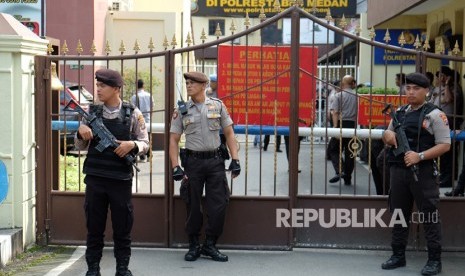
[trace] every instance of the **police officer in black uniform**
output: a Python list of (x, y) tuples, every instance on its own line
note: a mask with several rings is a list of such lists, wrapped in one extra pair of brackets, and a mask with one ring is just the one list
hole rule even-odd
[[(405, 92), (408, 100), (408, 105), (399, 108), (396, 113), (396, 117), (405, 131), (409, 145), (411, 150), (395, 158), (391, 148), (388, 159), (390, 163), (390, 195), (389, 199), (390, 211), (401, 210), (406, 224), (395, 224), (392, 230), (392, 243), (393, 255), (381, 265), (383, 269), (393, 269), (406, 265), (405, 254), (409, 230), (409, 224), (412, 218), (423, 224), (428, 250), (428, 261), (421, 271), (422, 275), (435, 275), (441, 272), (441, 224), (437, 207), (439, 200), (439, 188), (435, 165), (433, 160), (446, 152), (450, 149), (450, 134), (446, 115), (435, 106), (425, 101), (430, 85), (428, 78), (420, 73), (410, 73), (406, 78)], [(383, 141), (387, 144), (397, 148), (396, 136), (392, 122), (383, 135)], [(414, 200), (418, 210), (418, 216), (412, 217), (412, 208)], [(414, 170), (417, 175), (418, 181), (414, 179)]]
[[(222, 234), (226, 210), (230, 193), (225, 172), (225, 160), (228, 154), (226, 149), (221, 147), (219, 132), (222, 128), (232, 158), (229, 169), (233, 178), (240, 174), (240, 167), (233, 127), (233, 123), (224, 104), (219, 99), (206, 97), (205, 91), (208, 81), (207, 75), (199, 72), (188, 72), (183, 75), (186, 81), (187, 93), (191, 98), (186, 104), (187, 110), (175, 110), (171, 123), (170, 134), (170, 147), (169, 152), (173, 170), (173, 177), (175, 181), (183, 180), (183, 185), (187, 185), (185, 199), (187, 206), (186, 231), (189, 237), (189, 250), (185, 256), (185, 261), (195, 261), (201, 254), (210, 257), (214, 260), (223, 262), (228, 261), (228, 257), (217, 250), (216, 245), (218, 237)], [(204, 244), (200, 248), (199, 237), (203, 222), (201, 202), (204, 185), (206, 190), (205, 201), (205, 208), (208, 215), (208, 221), (205, 231), (206, 236)], [(179, 143), (182, 133), (185, 133), (185, 156), (181, 156), (185, 173), (181, 168), (178, 161), (179, 153)]]
[(116, 259), (116, 276), (128, 276), (132, 275), (128, 267), (131, 251), (131, 239), (130, 235), (133, 223), (133, 206), (131, 200), (131, 195), (133, 172), (132, 165), (127, 163), (123, 157), (129, 154), (146, 154), (148, 147), (148, 137), (143, 115), (135, 106), (120, 100), (120, 92), (123, 82), (121, 75), (116, 71), (108, 69), (102, 69), (95, 72), (98, 98), (103, 105), (91, 105), (89, 112), (96, 115), (116, 138), (120, 145), (116, 148), (108, 148), (101, 152), (96, 149), (98, 142), (84, 119), (78, 130), (75, 143), (78, 149), (89, 149), (84, 163), (83, 172), (86, 176), (84, 180), (86, 184), (85, 203), (85, 210), (87, 230), (87, 242), (86, 259), (88, 267), (87, 276), (101, 275), (99, 265), (104, 245), (104, 233), (106, 224), (108, 208), (110, 205), (114, 245), (114, 255)]

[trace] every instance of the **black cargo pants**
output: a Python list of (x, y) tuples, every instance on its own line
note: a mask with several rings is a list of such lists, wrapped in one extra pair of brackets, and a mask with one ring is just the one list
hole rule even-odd
[[(418, 164), (419, 171), (418, 178), (418, 182), (414, 181), (412, 169), (406, 167), (401, 164), (391, 163), (390, 174), (390, 188), (389, 201), (391, 213), (396, 209), (400, 209), (407, 223), (407, 227), (397, 224), (392, 228), (392, 245), (406, 246), (408, 242), (409, 226), (410, 222), (415, 222), (422, 223), (424, 228), (428, 248), (440, 248), (442, 236), (441, 231), (441, 223), (437, 206), (439, 202), (439, 188), (437, 178), (433, 174), (433, 162), (428, 160)], [(415, 202), (418, 210), (417, 214), (412, 215), (413, 200)]]
[(84, 208), (86, 217), (87, 231), (87, 243), (86, 257), (97, 258), (101, 258), (104, 245), (104, 235), (108, 210), (110, 206), (113, 233), (114, 249), (114, 255), (116, 259), (130, 257), (131, 253), (130, 244), (131, 246), (131, 232), (134, 218), (133, 213), (133, 207), (131, 199), (131, 192), (132, 180), (118, 180), (95, 176), (87, 175), (84, 181), (86, 183), (85, 202)]
[(188, 182), (190, 202), (187, 206), (186, 233), (189, 235), (199, 235), (203, 224), (203, 214), (201, 202), (204, 187), (205, 185), (205, 207), (208, 219), (205, 231), (205, 234), (217, 237), (222, 234), (227, 206), (229, 202), (230, 193), (225, 172), (225, 163), (223, 158), (219, 154), (213, 157), (207, 158), (192, 156), (188, 156), (185, 167), (185, 171), (188, 178)]

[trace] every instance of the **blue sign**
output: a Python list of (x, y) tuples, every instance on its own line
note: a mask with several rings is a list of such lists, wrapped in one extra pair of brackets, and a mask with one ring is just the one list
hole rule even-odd
[(5, 164), (0, 159), (0, 205), (6, 197), (8, 193), (8, 175)]
[[(415, 65), (416, 55), (413, 55), (391, 50), (387, 50), (383, 48), (375, 47), (374, 55), (375, 59), (374, 63), (378, 65), (382, 65), (386, 64), (391, 65), (395, 64), (397, 65), (401, 64), (408, 65)], [(396, 46), (400, 47), (399, 40), (403, 32), (405, 43), (402, 48), (409, 49), (415, 49), (414, 45), (416, 37), (418, 36), (422, 44), (421, 38), (422, 32), (420, 29), (410, 29), (406, 30), (398, 29), (389, 30), (391, 40), (388, 44), (392, 46)], [(384, 39), (386, 32), (386, 30), (376, 30), (375, 33), (376, 33), (375, 40), (382, 43), (386, 43)]]

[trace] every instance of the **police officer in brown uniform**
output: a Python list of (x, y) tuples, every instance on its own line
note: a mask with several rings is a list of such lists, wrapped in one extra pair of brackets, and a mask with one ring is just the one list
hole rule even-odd
[[(220, 148), (220, 139), (219, 132), (222, 128), (232, 159), (229, 169), (233, 178), (240, 174), (240, 168), (232, 121), (224, 104), (218, 99), (206, 97), (205, 91), (208, 81), (207, 75), (199, 72), (189, 72), (184, 74), (188, 94), (191, 98), (187, 103), (187, 112), (182, 113), (177, 109), (173, 114), (170, 131), (170, 147), (169, 151), (171, 163), (173, 168), (173, 178), (177, 181), (181, 180), (188, 181), (188, 202), (187, 207), (186, 230), (189, 237), (189, 250), (185, 256), (185, 261), (195, 261), (201, 254), (210, 257), (216, 261), (228, 261), (228, 257), (217, 250), (216, 241), (223, 231), (226, 208), (228, 204), (230, 194), (225, 171), (225, 157)], [(204, 187), (205, 185), (205, 207), (208, 219), (205, 231), (206, 236), (204, 244), (200, 248), (199, 237), (203, 222), (201, 200)], [(183, 162), (185, 173), (181, 168), (178, 161), (179, 151), (179, 143), (182, 133), (185, 133), (186, 158)]]
[(120, 145), (116, 148), (107, 148), (102, 152), (97, 150), (98, 140), (84, 118), (78, 130), (75, 142), (77, 148), (81, 150), (87, 149), (88, 153), (84, 162), (83, 171), (86, 175), (84, 180), (86, 184), (85, 201), (85, 209), (87, 232), (87, 240), (86, 259), (88, 267), (87, 276), (95, 276), (100, 275), (99, 265), (104, 245), (104, 234), (109, 206), (111, 210), (111, 218), (113, 231), (114, 253), (116, 260), (116, 276), (128, 276), (132, 275), (128, 267), (131, 251), (131, 239), (130, 235), (133, 223), (133, 207), (131, 199), (131, 193), (133, 173), (132, 165), (127, 163), (124, 157), (128, 154), (146, 154), (148, 147), (148, 136), (143, 116), (139, 109), (131, 104), (124, 102), (120, 99), (120, 89), (124, 83), (119, 72), (108, 69), (101, 69), (95, 73), (98, 97), (103, 105), (91, 105), (89, 112), (97, 117), (116, 138)]
[[(383, 135), (383, 141), (387, 144), (392, 146), (388, 154), (388, 160), (390, 164), (390, 186), (389, 203), (391, 212), (397, 209), (401, 211), (407, 225), (397, 224), (393, 227), (391, 244), (394, 253), (387, 261), (382, 264), (382, 269), (393, 269), (406, 265), (405, 254), (409, 230), (408, 226), (412, 217), (412, 206), (414, 200), (419, 213), (418, 218), (422, 218), (423, 225), (428, 249), (428, 260), (422, 271), (422, 275), (437, 275), (441, 270), (441, 224), (437, 207), (439, 200), (439, 189), (435, 165), (433, 160), (450, 149), (451, 139), (446, 115), (431, 103), (425, 103), (430, 84), (428, 78), (420, 73), (412, 73), (406, 76), (405, 93), (409, 104), (400, 108), (396, 111), (396, 118), (404, 130), (411, 150), (406, 153), (395, 157), (392, 151), (392, 147), (398, 147), (392, 121)], [(412, 165), (416, 172), (419, 181), (415, 180)]]

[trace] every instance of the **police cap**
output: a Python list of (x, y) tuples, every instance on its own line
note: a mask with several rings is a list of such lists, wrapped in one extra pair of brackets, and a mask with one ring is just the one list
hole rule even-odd
[(184, 73), (184, 78), (187, 80), (191, 80), (195, 82), (202, 83), (207, 83), (209, 80), (207, 76), (204, 73), (192, 71), (193, 72), (188, 72)]
[(424, 88), (429, 88), (430, 84), (430, 82), (429, 80), (424, 74), (415, 72), (416, 73), (411, 73), (406, 76), (406, 84), (414, 84)]
[(109, 86), (116, 87), (122, 87), (124, 82), (119, 72), (109, 69), (101, 69), (97, 71), (96, 70), (95, 76), (96, 80), (105, 84)]

